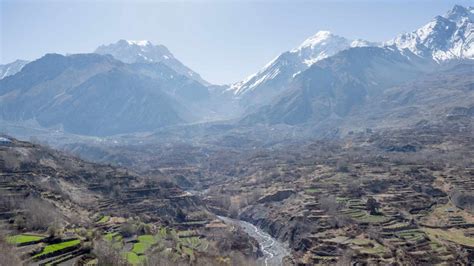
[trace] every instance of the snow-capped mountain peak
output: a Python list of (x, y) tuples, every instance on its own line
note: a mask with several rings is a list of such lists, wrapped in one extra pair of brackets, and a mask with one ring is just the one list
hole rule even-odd
[(123, 39), (111, 44), (99, 46), (95, 51), (95, 53), (102, 54), (110, 54), (115, 58), (126, 63), (163, 63), (178, 73), (197, 81), (204, 85), (209, 85), (209, 83), (202, 79), (199, 74), (193, 71), (178, 60), (174, 56), (164, 45), (156, 45), (147, 40), (125, 40)]
[(430, 58), (438, 62), (455, 59), (474, 59), (474, 8), (471, 7), (467, 8), (457, 5), (443, 16), (437, 16), (427, 24), (412, 32), (401, 34), (394, 39), (385, 44), (389, 46), (394, 46), (401, 50), (408, 50), (418, 56)]
[(155, 63), (160, 62), (174, 57), (169, 50), (165, 46), (161, 45), (153, 45), (150, 41), (144, 40), (119, 40), (118, 42), (107, 45), (100, 46), (96, 49), (95, 53), (104, 54), (110, 54), (116, 58), (126, 63)]
[(292, 50), (291, 49), (291, 53), (297, 54), (307, 66), (309, 66), (342, 50), (346, 49), (350, 47), (350, 41), (347, 39), (337, 35), (335, 35), (328, 31), (319, 31), (314, 35), (307, 39), (298, 47)]
[(296, 53), (308, 67), (317, 62), (323, 59), (333, 55), (341, 51), (352, 47), (369, 46), (374, 46), (378, 44), (373, 43), (363, 40), (350, 40), (340, 36), (334, 34), (329, 31), (324, 30), (318, 32), (314, 35), (307, 39), (298, 47), (292, 50), (291, 49), (291, 53)]
[(331, 38), (338, 37), (340, 37), (333, 34), (329, 31), (323, 30), (325, 31), (319, 31), (314, 35), (307, 39), (297, 48), (294, 50), (302, 49), (310, 47), (313, 48), (317, 45), (319, 45), (324, 42)]
[[(272, 94), (279, 91), (274, 87), (284, 87), (290, 80), (313, 64), (317, 62), (333, 55), (341, 51), (352, 47), (367, 46), (372, 46), (377, 44), (362, 40), (350, 40), (332, 33), (326, 30), (322, 30), (303, 41), (299, 46), (289, 51), (282, 54), (268, 63), (258, 72), (252, 75), (240, 82), (233, 84), (230, 88), (236, 96), (241, 96), (255, 90), (259, 87), (271, 86), (274, 91)], [(278, 85), (272, 84), (277, 82)]]

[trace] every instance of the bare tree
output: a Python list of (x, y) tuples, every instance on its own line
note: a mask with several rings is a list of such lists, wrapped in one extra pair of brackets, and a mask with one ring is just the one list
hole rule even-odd
[(118, 251), (111, 246), (108, 242), (101, 239), (102, 240), (94, 241), (92, 252), (96, 257), (98, 261), (98, 265), (105, 266), (125, 266), (129, 264), (126, 261), (122, 256), (119, 251)]
[(13, 266), (22, 265), (21, 260), (17, 257), (16, 253), (11, 245), (10, 245), (5, 241), (6, 237), (5, 233), (0, 231), (0, 266)]
[(63, 220), (60, 214), (53, 205), (43, 200), (37, 198), (29, 197), (21, 204), (25, 212), (24, 216), (26, 224), (25, 223), (26, 228), (33, 230), (45, 230), (52, 224), (58, 225), (62, 223)]
[(364, 193), (363, 194), (363, 189), (361, 189), (361, 182), (358, 180), (350, 180), (347, 184), (346, 189), (347, 193), (351, 196), (356, 198), (360, 198)]
[(329, 195), (329, 196), (319, 199), (320, 207), (325, 211), (331, 214), (335, 214), (339, 210), (341, 206), (340, 205), (337, 201), (335, 196), (333, 195)]
[(162, 252), (153, 252), (152, 254), (148, 255), (147, 259), (145, 263), (145, 266), (154, 266), (158, 265), (162, 266), (166, 266), (183, 265), (176, 261), (173, 261), (166, 253)]

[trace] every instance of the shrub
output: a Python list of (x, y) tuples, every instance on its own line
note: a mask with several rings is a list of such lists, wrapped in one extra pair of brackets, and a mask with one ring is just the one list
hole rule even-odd
[(122, 236), (127, 237), (134, 236), (132, 235), (136, 234), (137, 230), (134, 224), (130, 222), (126, 222), (120, 226), (120, 232)]

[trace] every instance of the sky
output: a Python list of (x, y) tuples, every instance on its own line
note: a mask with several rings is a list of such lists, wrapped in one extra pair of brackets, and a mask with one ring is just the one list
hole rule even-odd
[(412, 1), (406, 0), (364, 0), (300, 1), (296, 0), (278, 1), (263, 0), (257, 1), (242, 0), (238, 1), (222, 0), (167, 1), (124, 1), (102, 0), (97, 1), (0, 0), (0, 65), (19, 59), (34, 60), (48, 53), (82, 53), (93, 52), (98, 45), (113, 43), (120, 39), (139, 40), (150, 40), (153, 44), (164, 44), (178, 59), (212, 83), (219, 84), (229, 84), (240, 80), (257, 71), (282, 52), (292, 49), (319, 30), (327, 30), (350, 39), (360, 38), (372, 41), (386, 41), (403, 32), (411, 31), (425, 24), (435, 16), (444, 14), (456, 4), (467, 6), (473, 5), (473, 1), (427, 0)]

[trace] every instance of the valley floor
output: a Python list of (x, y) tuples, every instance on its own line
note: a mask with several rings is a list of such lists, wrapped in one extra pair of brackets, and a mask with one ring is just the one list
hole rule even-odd
[[(1, 216), (9, 233), (8, 242), (17, 245), (16, 252), (23, 261), (31, 264), (88, 262), (97, 264), (103, 254), (116, 254), (117, 263), (145, 264), (155, 263), (157, 253), (163, 259), (159, 263), (206, 265), (298, 264), (304, 265), (346, 263), (350, 262), (406, 265), (471, 263), (474, 255), (474, 176), (472, 119), (447, 117), (442, 123), (421, 124), (401, 129), (378, 129), (352, 133), (341, 139), (285, 139), (276, 141), (259, 139), (257, 135), (227, 134), (218, 140), (205, 137), (199, 141), (179, 142), (158, 141), (142, 138), (143, 144), (94, 145), (81, 143), (63, 146), (67, 150), (88, 159), (113, 165), (93, 164), (39, 145), (20, 142), (0, 148), (2, 167), (2, 180), (0, 188), (4, 193)], [(30, 207), (32, 199), (51, 205), (57, 226), (34, 226), (28, 223), (37, 218)], [(16, 199), (24, 204), (11, 204)], [(39, 203), (38, 208), (48, 208)]]
[[(289, 245), (291, 256), (284, 258), (285, 263), (309, 264), (332, 263), (348, 260), (381, 264), (397, 263), (404, 264), (436, 263), (440, 264), (467, 263), (473, 260), (474, 242), (474, 224), (473, 205), (474, 177), (472, 121), (467, 118), (400, 129), (389, 129), (354, 133), (341, 140), (302, 140), (298, 142), (284, 141), (266, 145), (259, 144), (258, 140), (229, 137), (223, 146), (210, 143), (157, 144), (145, 146), (117, 146), (101, 149), (108, 156), (120, 154), (116, 161), (147, 173), (158, 172), (182, 187), (196, 192), (212, 212), (220, 215), (242, 219), (262, 229), (278, 240)], [(83, 155), (96, 150), (82, 147)]]

